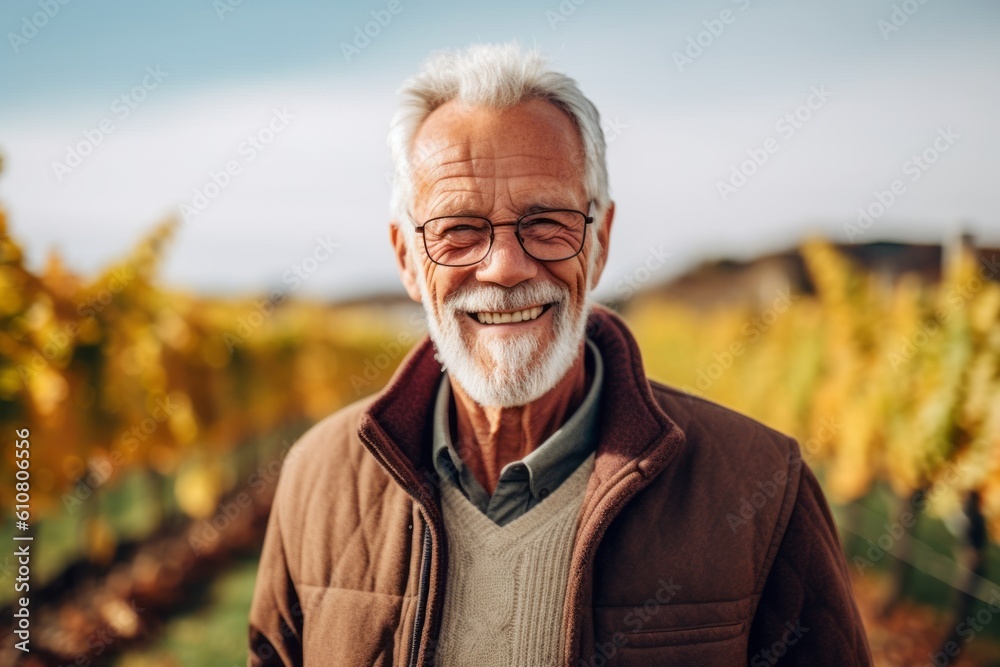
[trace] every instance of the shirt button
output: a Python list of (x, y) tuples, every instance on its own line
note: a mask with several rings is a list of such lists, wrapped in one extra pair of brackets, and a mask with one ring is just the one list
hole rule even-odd
[(538, 494), (540, 500), (541, 499), (545, 499), (549, 494), (549, 489), (547, 488), (541, 488)]

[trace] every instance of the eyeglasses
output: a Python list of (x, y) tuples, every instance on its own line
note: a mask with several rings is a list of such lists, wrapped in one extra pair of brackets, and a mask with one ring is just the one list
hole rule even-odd
[(567, 260), (579, 254), (584, 246), (586, 226), (594, 222), (594, 218), (579, 211), (568, 209), (547, 209), (524, 214), (514, 222), (495, 224), (487, 218), (475, 216), (447, 216), (432, 218), (414, 230), (423, 235), (425, 249), (431, 261), (439, 265), (451, 267), (470, 266), (483, 260), (490, 252), (497, 227), (514, 226), (517, 239), (525, 253), (536, 260), (550, 262)]

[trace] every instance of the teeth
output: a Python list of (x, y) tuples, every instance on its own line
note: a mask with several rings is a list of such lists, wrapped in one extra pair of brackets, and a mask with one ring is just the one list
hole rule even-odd
[(527, 309), (511, 313), (487, 312), (477, 312), (476, 316), (480, 323), (485, 324), (495, 324), (514, 323), (536, 319), (543, 311), (543, 306), (538, 306)]

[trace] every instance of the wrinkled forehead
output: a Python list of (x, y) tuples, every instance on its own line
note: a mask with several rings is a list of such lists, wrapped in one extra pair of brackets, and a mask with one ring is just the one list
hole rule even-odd
[(411, 152), (411, 165), (417, 200), (436, 199), (449, 192), (512, 190), (521, 191), (534, 189), (567, 191), (563, 195), (583, 194), (584, 189), (585, 153), (578, 130), (569, 115), (552, 103), (537, 98), (503, 110), (469, 106), (456, 100), (441, 106), (429, 115), (416, 134)]

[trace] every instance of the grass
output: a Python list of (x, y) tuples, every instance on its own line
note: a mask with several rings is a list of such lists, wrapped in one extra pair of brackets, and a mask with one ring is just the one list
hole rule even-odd
[[(246, 659), (247, 620), (258, 561), (252, 554), (235, 563), (210, 588), (207, 605), (171, 620), (162, 629), (162, 633), (151, 645), (130, 651), (115, 662), (113, 667), (243, 667)], [(933, 577), (918, 571), (913, 580), (914, 586), (907, 596), (913, 601), (943, 609), (950, 608), (956, 592), (948, 585)], [(890, 495), (883, 490), (878, 490), (862, 502), (870, 512), (862, 515), (861, 525), (853, 527), (859, 534), (876, 537), (884, 531), (881, 522), (891, 512)], [(924, 515), (914, 534), (916, 538), (931, 545), (940, 553), (950, 556), (950, 545), (954, 544), (954, 538), (940, 521)], [(990, 661), (1000, 647), (1000, 616), (996, 622), (986, 624), (982, 637), (969, 647), (979, 654), (977, 664), (1000, 664)], [(885, 556), (863, 575), (883, 578), (889, 575), (895, 565), (895, 556)], [(844, 531), (849, 563), (855, 554), (864, 554), (862, 547), (868, 547), (860, 538), (854, 539), (848, 531)], [(991, 543), (989, 550), (989, 574), (992, 580), (1000, 572), (1000, 548)], [(854, 516), (844, 512), (842, 508), (835, 508), (835, 513), (842, 522), (854, 520)], [(851, 564), (852, 573), (857, 574), (856, 568)]]
[(114, 667), (244, 667), (246, 663), (247, 645), (247, 623), (258, 563), (257, 555), (253, 555), (236, 562), (213, 582), (207, 595), (208, 603), (203, 607), (173, 618), (166, 623), (151, 644), (126, 651), (112, 663)]
[[(259, 557), (252, 553), (235, 561), (204, 590), (191, 593), (185, 607), (177, 610), (158, 627), (149, 643), (132, 648), (115, 658), (114, 667), (242, 667), (246, 663), (247, 621)], [(141, 539), (158, 521), (158, 507), (165, 499), (157, 499), (147, 476), (138, 473), (127, 476), (113, 488), (102, 489), (101, 498), (91, 497), (72, 513), (64, 508), (36, 526), (35, 540), (37, 560), (33, 560), (33, 581), (43, 581), (70, 561), (82, 555), (80, 522), (85, 515), (99, 512), (117, 534), (126, 538)], [(832, 507), (839, 523), (852, 575), (859, 576), (854, 556), (866, 557), (867, 539), (875, 541), (886, 532), (883, 523), (898, 520), (899, 504), (884, 487), (879, 487), (858, 503), (865, 511), (849, 507)], [(918, 570), (914, 572), (907, 598), (947, 612), (954, 608), (957, 592), (939, 579)], [(955, 538), (941, 521), (924, 514), (911, 534), (940, 554), (952, 559), (958, 558)], [(989, 655), (995, 654), (1000, 643), (1000, 615), (991, 616), (974, 648)], [(883, 578), (892, 574), (898, 560), (891, 553), (876, 560), (861, 576)], [(1000, 545), (989, 544), (986, 579), (1000, 582)], [(9, 521), (0, 530), (0, 540), (9, 541), (14, 526)], [(13, 586), (2, 586), (0, 590), (0, 604), (12, 595)], [(983, 603), (972, 612), (985, 608)]]
[[(125, 474), (121, 481), (86, 498), (79, 498), (79, 504), (62, 505), (43, 520), (32, 523), (34, 538), (32, 545), (32, 588), (43, 585), (57, 575), (70, 563), (86, 556), (83, 522), (86, 518), (99, 515), (115, 535), (122, 540), (140, 540), (154, 531), (159, 521), (159, 503), (151, 489), (148, 476), (138, 471)], [(0, 528), (0, 542), (9, 544), (15, 531), (13, 521), (9, 519)], [(0, 586), (0, 606), (13, 599), (14, 591), (12, 586)], [(9, 568), (14, 565), (12, 557), (8, 555), (7, 562), (0, 561), (0, 581), (5, 580)]]
[[(900, 517), (900, 503), (884, 486), (879, 485), (867, 496), (856, 503), (864, 510), (842, 506), (832, 508), (841, 532), (851, 574), (856, 577), (879, 576), (893, 576), (900, 563), (892, 553), (897, 545), (891, 543), (889, 552), (874, 560), (870, 560), (869, 541), (876, 542), (887, 534), (884, 524), (897, 522)], [(949, 584), (923, 570), (931, 570), (922, 566), (911, 569), (911, 584), (905, 592), (905, 597), (916, 603), (930, 606), (950, 614), (957, 606), (958, 592)], [(963, 556), (958, 548), (960, 541), (949, 531), (944, 522), (924, 513), (909, 534), (915, 539), (930, 547), (936, 554), (961, 564)], [(987, 547), (985, 578), (992, 582), (1000, 582), (1000, 546), (991, 541)], [(982, 635), (1000, 642), (1000, 615), (989, 612), (990, 622), (986, 623)], [(950, 571), (938, 572), (956, 582), (963, 578), (953, 566)], [(978, 602), (972, 610), (973, 615), (988, 608), (985, 602)], [(858, 564), (872, 563), (871, 567), (858, 568)], [(989, 590), (979, 590), (980, 594), (989, 596)]]

